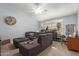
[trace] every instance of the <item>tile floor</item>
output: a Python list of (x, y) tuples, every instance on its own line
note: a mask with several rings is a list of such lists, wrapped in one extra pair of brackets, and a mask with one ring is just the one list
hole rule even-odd
[[(39, 54), (37, 55), (40, 56), (79, 56), (79, 53), (74, 51), (68, 50), (67, 46), (65, 44), (61, 44), (61, 42), (55, 42), (54, 40), (53, 44)], [(1, 46), (1, 55), (4, 56), (21, 56), (20, 52), (19, 54), (19, 49), (16, 49), (12, 44), (8, 44), (8, 45)]]

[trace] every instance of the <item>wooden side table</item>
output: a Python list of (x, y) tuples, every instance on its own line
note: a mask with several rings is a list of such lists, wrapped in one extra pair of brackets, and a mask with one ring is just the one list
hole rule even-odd
[(74, 50), (79, 52), (79, 37), (75, 38), (73, 37), (69, 37), (67, 38), (68, 42), (67, 40), (67, 45), (69, 49)]

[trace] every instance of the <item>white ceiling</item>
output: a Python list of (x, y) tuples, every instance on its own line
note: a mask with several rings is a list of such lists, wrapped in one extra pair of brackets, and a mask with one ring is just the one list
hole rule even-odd
[(78, 4), (76, 3), (42, 3), (40, 6), (47, 11), (43, 12), (41, 13), (43, 14), (35, 14), (33, 11), (33, 7), (36, 5), (33, 3), (23, 3), (19, 4), (21, 3), (15, 4), (10, 4), (12, 3), (8, 4), (0, 4), (0, 6), (6, 6), (7, 8), (7, 6), (11, 8), (16, 8), (20, 10), (33, 16), (39, 21), (43, 21), (48, 19), (53, 18), (64, 16), (70, 15), (76, 13), (78, 10)]

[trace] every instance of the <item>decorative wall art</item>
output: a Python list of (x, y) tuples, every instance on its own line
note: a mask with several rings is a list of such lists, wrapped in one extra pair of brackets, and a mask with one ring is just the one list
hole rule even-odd
[(16, 24), (16, 19), (14, 17), (10, 16), (9, 16), (5, 18), (5, 23), (9, 25), (13, 25)]
[(66, 34), (69, 35), (69, 34), (73, 35), (74, 33), (75, 24), (70, 24), (66, 25)]
[(59, 33), (61, 30), (61, 22), (59, 22), (56, 24), (57, 30)]

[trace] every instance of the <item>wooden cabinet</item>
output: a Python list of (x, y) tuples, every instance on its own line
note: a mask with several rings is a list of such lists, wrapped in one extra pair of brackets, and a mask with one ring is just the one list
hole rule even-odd
[(77, 38), (69, 37), (67, 38), (68, 42), (67, 40), (67, 45), (69, 49), (74, 50), (79, 52), (79, 37)]

